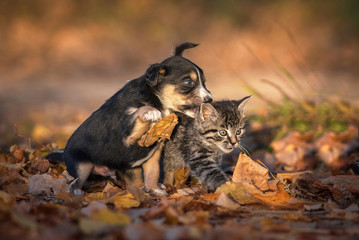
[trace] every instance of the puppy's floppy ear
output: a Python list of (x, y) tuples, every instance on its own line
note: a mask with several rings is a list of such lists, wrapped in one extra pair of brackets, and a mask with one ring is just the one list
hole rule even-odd
[(174, 56), (182, 56), (184, 50), (191, 48), (193, 48), (199, 45), (200, 44), (197, 44), (189, 42), (184, 42), (186, 43), (183, 43), (177, 46), (176, 47), (174, 51)]
[(145, 78), (148, 85), (152, 87), (156, 86), (164, 75), (165, 75), (166, 71), (165, 68), (161, 67), (161, 64), (155, 63), (157, 64), (152, 64), (147, 70), (145, 74)]
[(201, 103), (200, 109), (199, 116), (200, 114), (200, 119), (202, 122), (206, 122), (210, 121), (215, 122), (219, 116), (217, 111), (211, 104), (207, 103), (203, 103), (202, 105)]
[(251, 96), (247, 96), (240, 100), (240, 102), (238, 106), (238, 110), (243, 117), (245, 116), (244, 111), (245, 107), (247, 102)]

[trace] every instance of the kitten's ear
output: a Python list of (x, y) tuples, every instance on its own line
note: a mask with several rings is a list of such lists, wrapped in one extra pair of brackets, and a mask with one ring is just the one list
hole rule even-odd
[(202, 103), (200, 107), (200, 120), (203, 121), (215, 121), (218, 117), (218, 113), (217, 111), (211, 104), (207, 103)]
[(238, 107), (238, 110), (243, 117), (245, 116), (244, 111), (245, 107), (247, 102), (251, 96), (247, 96), (240, 100), (240, 103)]

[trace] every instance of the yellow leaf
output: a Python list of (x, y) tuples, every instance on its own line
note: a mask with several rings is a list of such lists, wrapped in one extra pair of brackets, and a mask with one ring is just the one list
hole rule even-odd
[(86, 201), (101, 200), (107, 198), (107, 196), (102, 192), (96, 192), (94, 193), (90, 193), (86, 194), (85, 199)]
[(92, 219), (98, 221), (111, 225), (122, 226), (131, 223), (131, 218), (127, 215), (121, 212), (114, 212), (106, 208), (104, 209), (103, 209), (95, 211), (92, 212)]
[(140, 202), (136, 200), (135, 200), (134, 196), (130, 193), (126, 192), (125, 194), (117, 194), (114, 199), (114, 204), (116, 208), (129, 208), (136, 207), (140, 206)]
[(243, 184), (234, 183), (229, 181), (222, 185), (218, 188), (216, 189), (216, 193), (223, 193), (227, 194), (230, 198), (232, 198), (237, 202), (240, 204), (249, 204), (258, 203), (258, 199), (254, 198), (251, 192), (254, 187), (253, 185), (245, 184), (247, 183)]
[(161, 119), (155, 124), (154, 124), (148, 132), (142, 136), (140, 140), (138, 140), (138, 144), (143, 147), (148, 147), (152, 145), (157, 141), (161, 141), (165, 139), (170, 139), (170, 137), (175, 126), (177, 125), (178, 121), (178, 117), (173, 113)]

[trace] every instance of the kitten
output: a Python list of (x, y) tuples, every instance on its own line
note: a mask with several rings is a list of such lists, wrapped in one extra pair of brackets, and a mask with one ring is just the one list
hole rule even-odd
[(240, 147), (240, 141), (244, 134), (245, 119), (244, 108), (250, 96), (248, 96), (238, 101), (223, 101), (215, 102), (211, 104), (207, 103), (202, 104), (194, 119), (180, 113), (176, 113), (179, 118), (179, 123), (176, 127), (171, 137), (171, 140), (166, 143), (164, 150), (164, 185), (173, 187), (174, 178), (174, 171), (179, 168), (186, 166), (190, 168), (191, 173), (195, 176), (202, 182), (206, 184), (209, 189), (215, 189), (229, 180), (225, 173), (220, 169), (223, 154), (230, 153), (235, 148)]

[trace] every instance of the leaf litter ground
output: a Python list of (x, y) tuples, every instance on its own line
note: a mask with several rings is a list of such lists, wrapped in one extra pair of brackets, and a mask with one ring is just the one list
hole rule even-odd
[[(289, 239), (326, 238), (353, 239), (359, 237), (359, 177), (350, 169), (343, 170), (343, 155), (334, 157), (335, 151), (328, 149), (327, 145), (334, 149), (337, 145), (341, 148), (350, 141), (341, 136), (331, 134), (325, 135), (314, 144), (308, 137), (294, 132), (286, 138), (272, 143), (274, 152), (251, 158), (241, 153), (235, 160), (232, 179), (212, 193), (208, 193), (206, 187), (200, 184), (192, 178), (187, 179), (189, 173), (188, 169), (179, 169), (176, 173), (176, 187), (169, 192), (169, 196), (159, 196), (132, 186), (124, 186), (122, 182), (104, 178), (93, 181), (88, 185), (84, 196), (74, 196), (69, 193), (71, 179), (66, 170), (66, 166), (60, 163), (53, 164), (42, 157), (52, 150), (51, 147), (30, 151), (16, 145), (8, 152), (0, 154), (0, 239), (70, 239), (74, 238), (85, 239), (103, 238), (108, 239), (269, 239), (285, 238)], [(167, 135), (163, 137), (153, 132), (154, 141), (147, 137), (143, 144), (149, 144), (167, 137), (172, 133), (166, 128), (176, 121), (172, 118), (168, 123), (162, 123), (160, 131)], [(309, 163), (314, 161), (312, 156), (308, 157), (312, 145), (318, 148), (316, 156), (328, 165), (324, 169)], [(356, 136), (353, 144), (346, 147), (355, 146)], [(353, 163), (345, 158), (346, 163)]]

